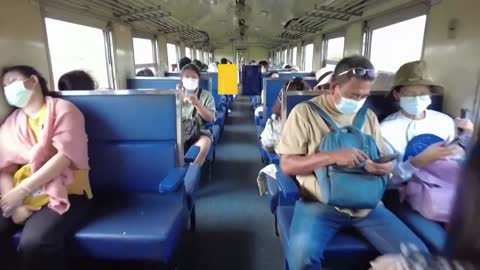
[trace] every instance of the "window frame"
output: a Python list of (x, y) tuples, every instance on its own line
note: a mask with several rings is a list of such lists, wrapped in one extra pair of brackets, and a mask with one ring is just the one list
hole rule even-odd
[(292, 49), (292, 65), (297, 66), (298, 59), (297, 58), (297, 54), (298, 50), (297, 46), (294, 46)]
[(176, 56), (175, 62), (178, 66), (180, 58), (179, 51), (178, 46), (179, 48), (178, 43), (167, 40), (166, 44), (167, 44), (166, 48), (167, 50), (167, 63), (168, 71), (171, 72), (171, 64), (173, 63), (169, 63), (168, 51), (168, 44), (174, 45)]
[(73, 13), (52, 7), (47, 8), (49, 9), (42, 9), (41, 12), (42, 23), (45, 35), (47, 56), (49, 71), (49, 76), (51, 83), (51, 88), (58, 90), (53, 71), (53, 64), (48, 37), (46, 19), (50, 19), (64, 22), (98, 29), (102, 31), (106, 69), (108, 84), (107, 89), (118, 89), (117, 73), (116, 72), (114, 52), (114, 43), (113, 34), (110, 23), (105, 21)]
[(427, 3), (419, 3), (419, 4), (400, 10), (395, 11), (380, 17), (377, 17), (370, 20), (364, 22), (363, 32), (365, 39), (364, 44), (365, 48), (362, 47), (362, 53), (366, 58), (371, 59), (373, 35), (373, 32), (378, 29), (382, 28), (399, 23), (421, 16), (426, 15), (426, 23), (422, 43), (422, 48), (421, 55), (420, 59), (423, 59), (425, 51), (426, 36), (428, 28), (429, 19), (430, 7)]
[[(315, 42), (313, 41), (309, 42), (305, 42), (305, 44), (303, 44), (302, 49), (303, 66), (303, 70), (308, 72), (313, 71), (314, 67), (315, 48)], [(306, 51), (308, 45), (312, 45), (313, 47), (312, 51), (311, 68), (313, 70), (307, 70), (306, 66), (306, 62), (307, 56), (306, 58), (307, 49)]]
[[(137, 32), (134, 32), (132, 36), (132, 42), (134, 58), (134, 70), (140, 69), (149, 68), (153, 69), (155, 75), (156, 74), (158, 73), (158, 65), (159, 67), (158, 58), (158, 54), (159, 50), (157, 40), (155, 36), (150, 34)], [(136, 39), (135, 38), (139, 39), (143, 39), (150, 40), (152, 44), (152, 51), (153, 63), (139, 64), (135, 63), (135, 50), (133, 44), (133, 39)]]
[(343, 57), (345, 54), (346, 35), (346, 31), (347, 30), (344, 29), (337, 31), (325, 34), (324, 33), (322, 44), (322, 67), (326, 67), (328, 65), (337, 65), (339, 61), (334, 60), (330, 60), (327, 58), (328, 54), (328, 42), (333, 39), (340, 38), (344, 38), (344, 44)]

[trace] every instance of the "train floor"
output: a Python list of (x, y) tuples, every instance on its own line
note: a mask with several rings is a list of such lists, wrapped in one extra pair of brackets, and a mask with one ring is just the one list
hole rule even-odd
[(253, 111), (248, 97), (238, 97), (233, 104), (232, 112), (227, 120), (222, 138), (216, 149), (216, 159), (211, 182), (204, 184), (199, 191), (196, 202), (197, 208), (197, 232), (188, 234), (184, 245), (185, 255), (181, 257), (181, 269), (203, 270), (208, 269), (251, 270), (283, 269), (283, 254), (279, 238), (275, 237), (273, 227), (273, 217), (269, 209), (267, 199), (259, 195), (256, 180), (258, 172), (262, 165), (256, 142), (256, 131), (253, 119)]

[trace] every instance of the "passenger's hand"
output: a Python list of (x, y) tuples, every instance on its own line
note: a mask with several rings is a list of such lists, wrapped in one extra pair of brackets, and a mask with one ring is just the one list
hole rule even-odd
[(341, 166), (352, 167), (356, 167), (366, 160), (368, 159), (368, 157), (364, 152), (357, 149), (351, 149), (347, 150), (343, 150), (339, 151), (333, 153), (333, 158), (334, 164)]
[(4, 216), (6, 217), (10, 217), (15, 209), (23, 204), (24, 199), (31, 193), (26, 188), (21, 186), (17, 186), (6, 193), (6, 194), (2, 195), (2, 197), (0, 201), (1, 208)]
[(196, 95), (191, 95), (193, 96), (186, 96), (185, 99), (186, 101), (194, 106), (198, 106), (199, 105), (199, 101)]
[(26, 205), (24, 205), (19, 207), (18, 207), (13, 211), (12, 220), (15, 224), (20, 225), (24, 224), (27, 219), (35, 212), (41, 209), (42, 208), (38, 208)]
[(385, 176), (390, 175), (393, 169), (393, 161), (388, 162), (384, 163), (378, 163), (374, 162), (371, 160), (367, 160), (365, 163), (365, 169), (368, 173), (381, 176)]
[(458, 153), (454, 148), (443, 145), (443, 143), (438, 143), (432, 145), (425, 150), (416, 157), (411, 160), (413, 166), (420, 169), (436, 161), (449, 158), (453, 156)]
[(456, 118), (455, 121), (456, 127), (460, 129), (463, 129), (466, 134), (471, 135), (472, 135), (474, 131), (474, 127), (473, 123), (469, 120), (468, 119)]

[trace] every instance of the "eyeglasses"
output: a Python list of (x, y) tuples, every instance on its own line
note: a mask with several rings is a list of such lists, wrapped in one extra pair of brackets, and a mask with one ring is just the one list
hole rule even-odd
[(347, 74), (351, 72), (354, 76), (362, 78), (367, 78), (374, 79), (376, 78), (378, 74), (376, 70), (374, 69), (356, 68), (352, 68), (337, 75), (337, 76), (341, 76)]

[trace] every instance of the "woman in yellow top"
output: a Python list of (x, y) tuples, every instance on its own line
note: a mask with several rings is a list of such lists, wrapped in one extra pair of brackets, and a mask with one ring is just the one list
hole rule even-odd
[(11, 236), (23, 225), (19, 249), (19, 261), (22, 269), (66, 269), (66, 261), (65, 244), (87, 217), (90, 207), (92, 195), (88, 174), (87, 140), (83, 115), (72, 103), (63, 100), (49, 97), (46, 80), (34, 68), (27, 66), (15, 66), (2, 69), (1, 79), (7, 102), (18, 109), (13, 112), (0, 127), (0, 214), (0, 252), (2, 260), (2, 269), (17, 269), (16, 262), (11, 259), (15, 257)]

